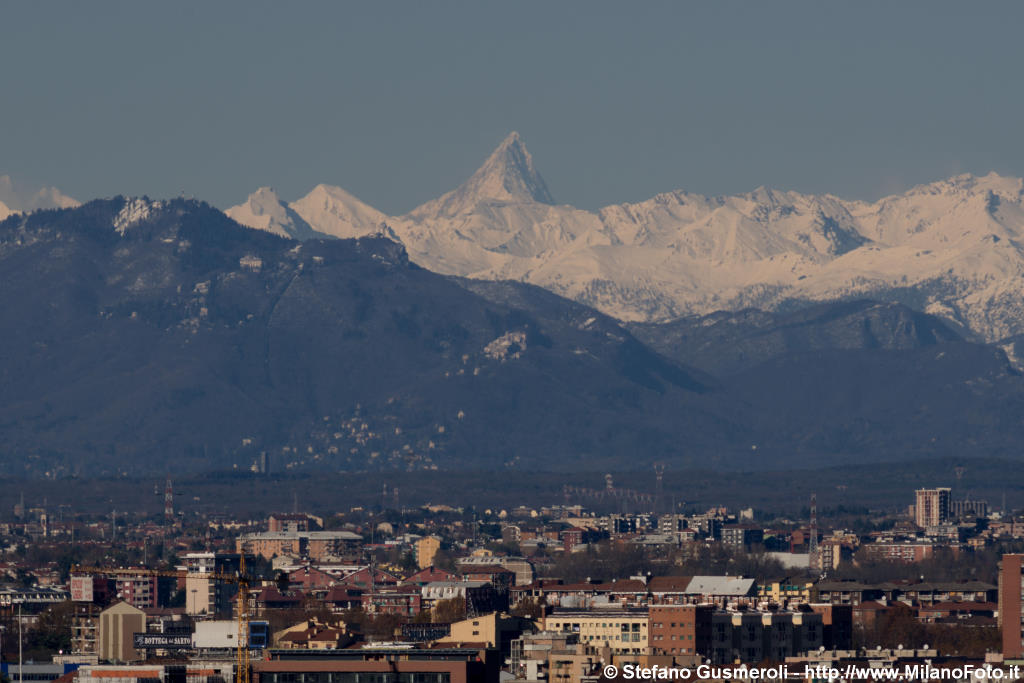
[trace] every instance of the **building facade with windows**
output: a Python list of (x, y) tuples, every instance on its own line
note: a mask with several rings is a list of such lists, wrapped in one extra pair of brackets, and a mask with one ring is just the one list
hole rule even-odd
[(646, 654), (649, 646), (649, 615), (647, 609), (635, 609), (624, 608), (618, 609), (555, 612), (545, 618), (542, 630), (578, 634), (580, 643), (593, 647), (607, 647), (615, 654)]
[(933, 489), (920, 489), (915, 492), (914, 518), (917, 525), (922, 528), (943, 524), (949, 520), (950, 514), (950, 488), (937, 488)]
[(1003, 556), (999, 566), (998, 591), (998, 624), (1001, 630), (1003, 655), (1005, 659), (1021, 659), (1024, 654), (1024, 613), (1021, 608), (1024, 603), (1024, 582), (1022, 582), (1022, 567), (1024, 567), (1024, 554), (1008, 554)]
[(714, 609), (709, 605), (665, 605), (651, 607), (649, 614), (649, 639), (652, 655), (694, 655), (708, 652), (711, 635), (711, 616)]

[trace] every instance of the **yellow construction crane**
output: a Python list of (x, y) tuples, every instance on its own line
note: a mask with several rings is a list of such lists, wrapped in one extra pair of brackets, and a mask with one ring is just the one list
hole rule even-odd
[[(238, 585), (236, 615), (236, 620), (238, 632), (236, 650), (236, 683), (250, 683), (249, 640), (249, 628), (248, 605), (251, 580), (246, 571), (244, 553), (241, 553), (239, 572), (235, 574), (220, 572), (206, 572), (193, 574), (200, 578)], [(142, 568), (135, 569), (127, 568), (110, 568), (76, 565), (71, 567), (70, 574), (79, 574), (107, 576), (143, 576), (168, 577), (180, 579), (188, 576), (188, 572), (176, 570), (157, 570)]]

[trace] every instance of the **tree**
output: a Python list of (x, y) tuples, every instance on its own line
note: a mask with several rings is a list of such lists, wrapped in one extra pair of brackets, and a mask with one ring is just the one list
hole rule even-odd
[(75, 613), (73, 602), (67, 601), (52, 606), (40, 614), (35, 624), (26, 634), (25, 642), (26, 656), (36, 659), (45, 659), (60, 650), (70, 650), (71, 642), (71, 623)]
[(520, 601), (511, 611), (512, 615), (525, 618), (536, 619), (543, 617), (543, 605), (533, 598), (528, 597)]
[(433, 561), (433, 566), (438, 569), (455, 573), (457, 569), (455, 561), (453, 557), (446, 549), (442, 547), (435, 554)]
[(438, 601), (433, 610), (433, 617), (434, 623), (452, 623), (464, 619), (466, 613), (464, 600), (460, 598), (453, 598)]
[(987, 651), (997, 651), (1001, 645), (1001, 632), (998, 628), (953, 624), (924, 624), (917, 619), (912, 608), (897, 603), (886, 613), (878, 616), (873, 626), (855, 630), (855, 644), (859, 647), (871, 648), (875, 647), (894, 648), (900, 645), (907, 647), (919, 647), (927, 643), (938, 650), (941, 655), (958, 655), (981, 659)]

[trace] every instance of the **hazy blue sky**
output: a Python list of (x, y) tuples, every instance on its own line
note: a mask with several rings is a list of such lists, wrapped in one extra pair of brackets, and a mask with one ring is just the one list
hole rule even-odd
[(117, 194), (173, 195), (183, 191), (227, 208), (261, 185), (272, 185), (287, 199), (297, 198), (320, 182), (339, 185), (384, 211), (402, 212), (455, 186), (471, 173), (510, 130), (519, 130), (557, 201), (592, 208), (679, 188), (711, 195), (747, 191), (759, 185), (870, 198), (962, 172), (1024, 174), (1024, 39), (1024, 3), (1014, 2), (531, 2), (82, 2), (5, 2), (0, 14), (0, 173), (57, 186), (80, 199)]

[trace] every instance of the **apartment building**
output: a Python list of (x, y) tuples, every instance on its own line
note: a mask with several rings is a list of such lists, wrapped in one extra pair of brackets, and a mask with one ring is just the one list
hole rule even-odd
[(1002, 648), (1004, 659), (1021, 659), (1024, 655), (1024, 611), (1021, 606), (1024, 602), (1024, 581), (1022, 581), (1022, 569), (1024, 569), (1024, 554), (1007, 554), (1002, 557), (999, 567), (998, 590), (998, 623), (1002, 636)]
[(949, 520), (951, 488), (935, 488), (933, 489), (920, 489), (915, 492), (914, 519), (918, 527), (925, 528), (942, 524)]
[(660, 605), (649, 608), (649, 641), (651, 649), (650, 655), (692, 655), (706, 653), (709, 649), (711, 638), (711, 628), (713, 607), (709, 605)]
[(608, 648), (615, 655), (632, 654), (646, 654), (649, 646), (649, 615), (646, 609), (618, 608), (620, 609), (598, 609), (583, 611), (555, 611), (544, 619), (542, 630), (577, 634), (581, 644), (597, 648)]

